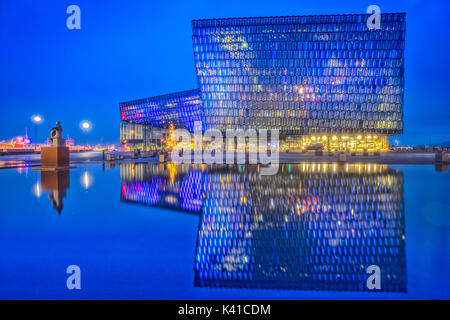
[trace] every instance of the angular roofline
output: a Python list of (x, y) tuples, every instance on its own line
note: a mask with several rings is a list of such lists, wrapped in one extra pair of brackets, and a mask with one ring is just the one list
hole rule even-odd
[[(190, 20), (193, 27), (196, 23), (203, 22), (219, 22), (219, 27), (221, 22), (225, 22), (233, 20), (244, 22), (250, 19), (287, 19), (310, 18), (312, 19), (316, 17), (363, 17), (370, 16), (370, 13), (359, 13), (357, 14), (333, 14), (311, 15), (297, 15), (275, 16), (262, 16), (244, 17), (222, 18), (197, 19)], [(406, 17), (406, 12), (391, 12), (383, 13), (382, 11), (381, 16), (388, 16), (397, 15), (402, 17)], [(282, 22), (285, 23), (291, 23), (289, 22)]]
[(187, 90), (176, 92), (171, 93), (155, 96), (142, 98), (140, 99), (136, 99), (125, 101), (119, 102), (119, 105), (126, 104), (124, 103), (129, 103), (143, 101), (156, 101), (166, 99), (175, 98), (180, 97), (184, 95), (196, 94), (196, 93), (200, 95), (200, 93), (199, 89), (189, 89), (191, 90)]

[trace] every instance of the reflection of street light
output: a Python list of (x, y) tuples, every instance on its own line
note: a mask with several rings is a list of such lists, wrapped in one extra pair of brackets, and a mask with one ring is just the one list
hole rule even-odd
[(35, 176), (35, 181), (36, 181), (34, 186), (33, 187), (33, 191), (34, 195), (38, 198), (40, 198), (40, 197), (42, 193), (40, 180), (39, 182), (36, 174)]
[(32, 121), (35, 125), (35, 151), (37, 148), (37, 126), (43, 122), (43, 117), (37, 114), (35, 115), (33, 115), (31, 119), (32, 119)]
[(91, 130), (92, 126), (92, 124), (88, 121), (82, 121), (80, 124), (81, 128), (84, 132), (85, 133), (84, 138), (84, 148), (86, 151), (86, 140), (87, 132)]
[(93, 182), (92, 176), (86, 171), (85, 170), (81, 177), (81, 184), (86, 190), (89, 189)]
[(38, 198), (40, 198), (41, 194), (42, 194), (41, 190), (41, 186), (40, 182), (36, 181), (35, 186), (34, 184), (33, 191), (34, 195)]

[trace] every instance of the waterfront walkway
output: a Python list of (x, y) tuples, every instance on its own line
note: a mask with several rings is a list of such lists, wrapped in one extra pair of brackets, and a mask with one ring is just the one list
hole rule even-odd
[[(355, 154), (345, 153), (346, 159), (344, 162), (353, 163), (372, 163), (395, 164), (432, 164), (436, 162), (436, 152), (383, 152), (378, 155), (373, 155), (373, 153), (369, 153), (365, 155), (362, 153), (353, 153)], [(323, 152), (323, 155), (316, 155), (314, 152), (296, 153), (280, 153), (280, 163), (289, 163), (312, 162), (339, 162), (339, 153), (333, 153)]]
[[(378, 155), (371, 153), (366, 154), (360, 153), (345, 153), (345, 160), (339, 158), (339, 154), (324, 152), (322, 155), (318, 155), (314, 152), (296, 152), (280, 153), (279, 158), (279, 163), (297, 163), (310, 162), (333, 163), (339, 162), (352, 163), (369, 163), (392, 164), (432, 164), (436, 163), (436, 152), (416, 152), (412, 151), (404, 152), (383, 152)], [(40, 154), (31, 154), (29, 155), (9, 155), (0, 157), (0, 168), (11, 168), (35, 166), (39, 166), (40, 162)], [(103, 156), (102, 152), (85, 152), (83, 153), (71, 153), (70, 158), (72, 164), (83, 163), (96, 163), (103, 162)], [(107, 163), (137, 162), (140, 163), (145, 162), (154, 163), (159, 162), (159, 157), (153, 157), (132, 159), (132, 153), (115, 153), (121, 155), (124, 159), (113, 161)]]

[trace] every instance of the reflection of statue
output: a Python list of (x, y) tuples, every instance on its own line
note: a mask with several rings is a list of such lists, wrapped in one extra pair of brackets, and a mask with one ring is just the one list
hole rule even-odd
[(69, 170), (63, 170), (61, 171), (41, 171), (41, 184), (43, 190), (52, 191), (49, 195), (49, 200), (51, 200), (53, 208), (57, 210), (60, 215), (63, 207), (63, 203), (62, 201), (66, 194), (66, 190), (70, 187), (70, 175)]
[(63, 129), (61, 126), (59, 121), (57, 121), (55, 126), (51, 131), (51, 135), (49, 139), (48, 137), (48, 141), (51, 143), (53, 147), (63, 147), (67, 144), (65, 144), (65, 139), (62, 138), (62, 133)]
[(53, 208), (55, 208), (58, 212), (58, 214), (61, 214), (63, 206), (62, 200), (66, 193), (65, 190), (63, 192), (59, 192), (59, 190), (53, 190), (52, 193), (49, 194), (49, 200), (51, 200)]

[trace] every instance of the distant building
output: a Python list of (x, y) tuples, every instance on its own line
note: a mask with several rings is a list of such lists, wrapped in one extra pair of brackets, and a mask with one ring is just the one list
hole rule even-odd
[(65, 142), (66, 142), (66, 146), (70, 148), (75, 146), (74, 139), (67, 138)]
[(195, 121), (201, 121), (201, 104), (199, 91), (196, 89), (147, 98), (120, 103), (120, 112), (122, 122), (120, 128), (120, 140), (122, 144), (127, 146), (131, 149), (148, 150), (152, 150), (162, 147), (163, 142), (167, 139), (169, 130), (171, 125), (175, 128), (184, 128), (193, 133)]
[(388, 150), (388, 135), (401, 134), (403, 129), (404, 57), (406, 14), (402, 13), (381, 14), (381, 30), (369, 30), (366, 24), (369, 14), (268, 17), (200, 20), (192, 21), (194, 54), (200, 91), (203, 105), (203, 128), (235, 129), (263, 128), (280, 130), (286, 147), (292, 149), (304, 149), (309, 147), (333, 150)]

